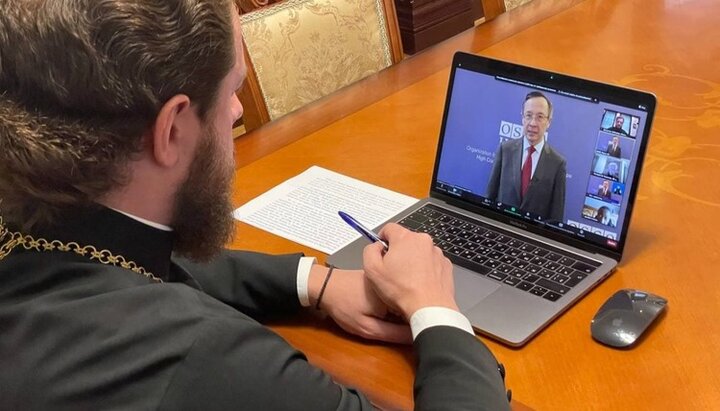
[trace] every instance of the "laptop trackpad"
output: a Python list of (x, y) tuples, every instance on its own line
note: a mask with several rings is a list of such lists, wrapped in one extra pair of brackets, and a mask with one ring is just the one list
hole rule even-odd
[(477, 304), (500, 287), (501, 285), (486, 279), (477, 274), (456, 265), (454, 267), (455, 291), (456, 301), (461, 312), (465, 312), (469, 309)]

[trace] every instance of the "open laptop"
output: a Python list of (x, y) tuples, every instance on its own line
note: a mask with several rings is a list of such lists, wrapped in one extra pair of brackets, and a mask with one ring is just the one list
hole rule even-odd
[[(622, 257), (656, 102), (652, 94), (458, 52), (454, 57), (429, 196), (391, 219), (415, 231), (428, 232), (455, 266), (454, 272), (457, 303), (477, 331), (513, 346), (523, 345), (543, 328), (612, 272)], [(537, 139), (539, 123), (547, 122), (544, 146), (538, 152), (534, 171), (527, 176), (523, 196), (523, 166), (527, 150), (522, 150), (526, 124)], [(344, 268), (359, 268), (362, 264), (362, 249), (368, 243), (361, 238), (329, 257), (328, 262)], [(532, 92), (540, 92), (552, 105), (551, 119), (526, 109), (525, 99)]]

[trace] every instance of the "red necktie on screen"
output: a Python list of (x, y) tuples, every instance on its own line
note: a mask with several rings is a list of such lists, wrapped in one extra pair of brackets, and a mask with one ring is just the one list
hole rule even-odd
[(536, 151), (533, 145), (528, 148), (528, 154), (524, 163), (521, 170), (521, 199), (524, 198), (530, 183), (532, 170), (532, 154)]

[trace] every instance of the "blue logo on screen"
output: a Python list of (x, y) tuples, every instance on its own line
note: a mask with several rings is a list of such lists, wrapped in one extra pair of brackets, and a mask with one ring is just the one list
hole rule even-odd
[(505, 121), (501, 121), (499, 133), (501, 142), (507, 141), (509, 139), (517, 139), (521, 138), (523, 134), (523, 130), (522, 125), (509, 122)]

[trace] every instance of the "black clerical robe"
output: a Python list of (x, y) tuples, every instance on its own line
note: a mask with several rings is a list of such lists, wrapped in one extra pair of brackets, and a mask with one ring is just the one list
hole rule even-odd
[[(207, 265), (171, 258), (172, 234), (157, 230), (111, 210), (102, 208), (80, 212), (68, 217), (54, 229), (32, 234), (38, 237), (95, 246), (131, 260), (166, 281), (158, 284), (129, 270), (103, 264), (71, 252), (14, 250), (0, 262), (0, 409), (37, 410), (121, 409), (198, 410), (244, 409), (257, 410), (351, 410), (372, 408), (366, 397), (355, 390), (335, 384), (327, 374), (309, 364), (305, 357), (255, 318), (292, 313), (300, 309), (296, 288), (296, 271), (300, 255), (273, 256), (229, 250)], [(508, 409), (505, 388), (492, 354), (474, 336), (453, 327), (433, 327), (422, 332), (414, 342), (418, 363), (415, 390), (416, 409)]]

